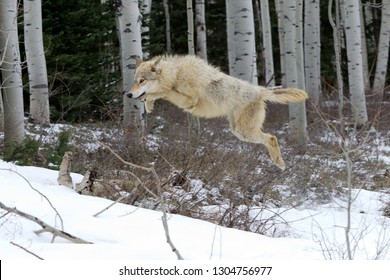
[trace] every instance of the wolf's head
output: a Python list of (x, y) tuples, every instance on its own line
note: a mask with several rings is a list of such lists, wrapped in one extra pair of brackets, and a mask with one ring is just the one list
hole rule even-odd
[(144, 99), (148, 93), (155, 93), (161, 91), (159, 80), (160, 72), (161, 74), (161, 69), (159, 65), (162, 57), (160, 57), (155, 60), (149, 61), (136, 60), (137, 67), (134, 78), (134, 83), (127, 95), (130, 98), (140, 99)]

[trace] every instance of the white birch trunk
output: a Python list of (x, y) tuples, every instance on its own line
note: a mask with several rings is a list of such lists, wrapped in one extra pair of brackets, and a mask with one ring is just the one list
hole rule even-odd
[(251, 0), (244, 0), (242, 1), (233, 1), (234, 27), (234, 46), (236, 58), (235, 58), (232, 76), (248, 81), (253, 84), (258, 84), (257, 79), (257, 67), (254, 22), (253, 9)]
[(30, 121), (43, 125), (47, 125), (50, 123), (49, 102), (48, 82), (46, 66), (46, 62), (43, 44), (42, 23), (41, 0), (28, 0), (24, 2), (24, 24), (25, 46), (29, 80), (30, 100)]
[(170, 14), (169, 9), (168, 0), (163, 0), (164, 11), (166, 24), (166, 31), (165, 29), (166, 35), (166, 49), (167, 53), (171, 53), (172, 52), (171, 41), (170, 23)]
[(135, 61), (142, 58), (141, 31), (142, 18), (138, 6), (138, 0), (130, 0), (126, 1), (117, 1), (118, 5), (115, 6), (117, 7), (116, 14), (117, 26), (120, 44), (121, 64), (121, 68), (123, 84), (123, 111), (124, 117), (123, 121), (125, 127), (137, 127), (144, 128), (145, 125), (143, 115), (144, 117), (145, 110), (143, 102), (139, 100), (128, 98), (127, 95), (134, 81), (134, 75), (136, 67)]
[[(294, 4), (290, 3), (289, 4), (285, 3), (284, 8), (284, 27), (285, 33), (284, 38), (286, 69), (286, 78), (287, 86), (304, 89), (303, 53), (302, 30), (302, 0), (297, 0)], [(301, 144), (299, 149), (305, 150), (308, 139), (307, 130), (306, 111), (304, 102), (298, 103), (289, 103), (289, 121), (291, 137), (293, 140)]]
[(320, 56), (320, 50), (321, 46), (320, 39), (320, 0), (314, 0), (312, 1), (305, 1), (305, 5), (304, 10), (305, 10), (304, 21), (304, 43), (305, 81), (306, 89), (310, 97), (310, 102), (316, 106), (318, 105), (321, 89)]
[(234, 71), (235, 62), (236, 58), (236, 53), (234, 45), (234, 0), (226, 0), (226, 16), (227, 34), (227, 38), (228, 58), (229, 70), (229, 74), (232, 75)]
[(368, 120), (366, 105), (363, 66), (363, 62), (361, 42), (361, 27), (359, 7), (359, 0), (342, 0), (342, 11), (344, 14), (344, 24), (347, 49), (348, 71), (349, 90), (353, 116), (357, 126), (365, 125)]
[(207, 61), (207, 34), (205, 16), (205, 0), (196, 0), (195, 4), (196, 16), (196, 33), (197, 37), (196, 44), (196, 51), (197, 55), (206, 61)]
[(280, 49), (280, 58), (281, 70), (280, 68), (281, 74), (281, 82), (282, 86), (286, 87), (287, 86), (286, 77), (286, 67), (284, 38), (285, 34), (284, 25), (284, 0), (275, 0), (275, 5), (277, 14), (278, 22), (279, 47)]
[(194, 39), (194, 24), (193, 15), (192, 0), (186, 0), (187, 16), (187, 21), (188, 27), (187, 32), (188, 52), (189, 54), (193, 55), (195, 54)]
[(341, 38), (340, 15), (340, 8), (339, 1), (335, 0), (335, 21), (333, 18), (332, 12), (333, 0), (328, 1), (328, 18), (333, 30), (334, 51), (335, 53), (335, 62), (337, 78), (337, 85), (339, 102), (338, 115), (339, 113), (340, 130), (343, 131), (345, 126), (344, 123), (343, 111), (344, 105), (344, 86), (341, 68)]
[(389, 52), (390, 30), (390, 0), (382, 0), (382, 13), (381, 22), (380, 35), (378, 45), (378, 52), (376, 66), (375, 76), (373, 86), (373, 90), (374, 94), (378, 94), (378, 100), (381, 101), (383, 100), (383, 96), (387, 74), (387, 70), (389, 58)]
[(140, 8), (142, 16), (144, 17), (144, 20), (145, 26), (141, 26), (142, 48), (143, 46), (143, 59), (146, 60), (148, 59), (150, 55), (149, 51), (150, 41), (149, 43), (150, 39), (149, 30), (150, 32), (149, 24), (150, 20), (149, 16), (151, 12), (152, 2), (152, 0), (141, 0)]
[(17, 0), (2, 0), (0, 3), (0, 47), (3, 62), (1, 66), (2, 76), (3, 103), (4, 109), (4, 145), (6, 149), (15, 143), (21, 143), (23, 140), (25, 135), (24, 126), (24, 112), (23, 103), (22, 80), (22, 73), (21, 69), (17, 23)]
[(363, 6), (361, 2), (361, 0), (359, 0), (359, 4), (360, 10), (359, 8), (360, 13), (361, 31), (362, 54), (363, 68), (363, 72), (365, 88), (365, 91), (369, 91), (371, 90), (369, 67), (368, 60), (367, 45), (366, 32), (365, 28), (364, 11)]
[[(2, 90), (2, 86), (0, 83), (0, 132), (3, 132), (4, 130), (4, 109), (3, 105)], [(1, 68), (1, 64), (2, 64), (0, 59), (0, 70)], [(1, 50), (0, 52), (0, 58), (1, 56)]]
[(263, 32), (262, 36), (263, 40), (263, 46), (264, 50), (263, 50), (265, 66), (265, 77), (266, 85), (271, 87), (275, 86), (274, 67), (272, 41), (271, 23), (269, 9), (269, 0), (260, 0), (261, 19), (261, 23)]
[[(188, 53), (192, 55), (195, 55), (194, 39), (194, 20), (193, 11), (192, 0), (187, 0), (186, 4), (187, 10), (187, 19), (188, 29), (187, 33), (188, 45)], [(200, 134), (200, 119), (189, 114), (187, 115), (188, 125), (188, 134), (190, 137), (199, 136)]]

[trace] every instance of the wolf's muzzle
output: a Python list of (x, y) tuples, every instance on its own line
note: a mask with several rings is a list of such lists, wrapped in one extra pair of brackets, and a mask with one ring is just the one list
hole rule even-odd
[(130, 91), (127, 95), (128, 98), (132, 98), (133, 96), (133, 95)]

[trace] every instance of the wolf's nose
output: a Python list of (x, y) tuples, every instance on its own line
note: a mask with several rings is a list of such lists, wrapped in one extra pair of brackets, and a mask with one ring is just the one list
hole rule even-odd
[(130, 91), (127, 95), (127, 97), (132, 98), (133, 96), (133, 95)]

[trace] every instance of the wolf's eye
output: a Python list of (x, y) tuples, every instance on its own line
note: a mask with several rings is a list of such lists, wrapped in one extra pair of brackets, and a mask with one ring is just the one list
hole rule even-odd
[(142, 78), (139, 80), (139, 83), (143, 83), (145, 80), (146, 79)]

